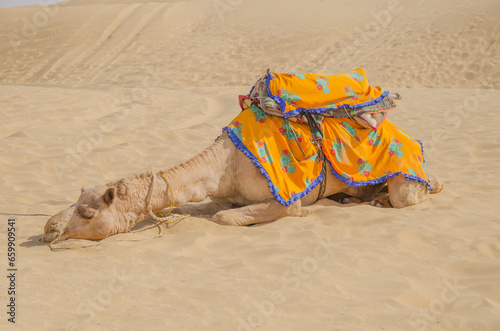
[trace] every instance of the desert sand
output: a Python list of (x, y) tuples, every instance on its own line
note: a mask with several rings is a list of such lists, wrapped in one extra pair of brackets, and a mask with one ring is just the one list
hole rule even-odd
[(422, 204), (399, 210), (377, 208), (367, 205), (341, 205), (326, 198), (304, 209), (302, 217), (284, 218), (271, 223), (249, 227), (225, 227), (195, 216), (165, 230), (162, 239), (147, 239), (157, 233), (155, 229), (109, 239), (98, 246), (81, 248), (86, 242), (71, 243), (70, 249), (54, 252), (40, 240), (47, 217), (0, 215), (0, 248), (1, 256), (0, 305), (8, 310), (7, 218), (16, 219), (16, 324), (9, 323), (7, 313), (0, 314), (0, 329), (43, 330), (500, 330), (500, 140), (498, 135), (500, 88), (500, 3), (496, 1), (339, 1), (266, 1), (214, 0), (175, 1), (115, 0), (72, 0), (53, 5), (0, 9), (0, 213), (56, 213), (77, 201), (81, 186), (90, 186), (148, 170), (160, 170), (190, 158), (212, 143), (239, 111), (237, 95), (248, 93), (250, 86), (269, 68), (277, 72), (343, 73), (363, 66), (371, 83), (404, 96), (388, 118), (424, 143), (427, 171), (445, 180), (445, 189)]

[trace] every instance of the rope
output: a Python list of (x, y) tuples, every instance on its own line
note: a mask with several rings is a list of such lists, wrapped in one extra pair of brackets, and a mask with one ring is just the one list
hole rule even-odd
[(171, 186), (169, 182), (164, 173), (158, 172), (159, 176), (163, 178), (166, 183), (169, 190), (170, 195), (171, 199), (170, 205), (167, 210), (168, 211), (162, 212), (157, 212), (156, 214), (152, 211), (151, 200), (152, 196), (153, 196), (156, 179), (156, 175), (153, 175), (152, 182), (150, 187), (150, 191), (147, 198), (147, 209), (150, 216), (155, 220), (161, 224), (165, 223), (166, 224), (175, 224), (189, 216), (188, 215), (184, 215), (173, 221), (168, 220), (177, 215), (169, 215), (174, 207), (174, 194)]
[(10, 213), (0, 212), (0, 215), (11, 216), (46, 216), (50, 217), (54, 215), (43, 214), (39, 213), (32, 214), (14, 213)]
[(58, 234), (54, 240), (49, 244), (50, 249), (53, 251), (57, 250), (55, 249), (57, 248), (53, 247), (53, 244), (57, 243), (62, 235), (61, 231), (60, 230), (59, 225), (60, 224), (56, 223), (57, 232)]
[[(123, 241), (136, 242), (159, 238), (163, 236), (163, 230), (161, 226), (163, 224), (172, 224), (172, 226), (189, 217), (191, 215), (186, 215), (180, 216), (174, 220), (170, 221), (170, 219), (178, 215), (169, 215), (174, 207), (174, 202), (175, 202), (173, 190), (169, 182), (164, 173), (160, 172), (158, 175), (164, 179), (168, 187), (171, 199), (170, 205), (165, 212), (157, 212), (156, 214), (152, 211), (151, 200), (153, 195), (156, 182), (156, 175), (152, 175), (152, 181), (146, 200), (146, 206), (148, 213), (155, 221), (143, 220), (154, 224), (153, 226), (132, 232), (125, 233), (118, 237), (111, 240), (106, 240), (107, 238), (99, 240), (97, 244), (93, 245), (89, 245), (78, 247), (81, 248), (95, 247), (107, 242)], [(119, 240), (127, 234), (143, 232), (151, 229), (155, 227), (158, 227), (158, 234), (147, 238), (139, 239), (133, 239)], [(64, 247), (54, 247), (54, 244), (61, 242), (60, 238), (65, 234), (61, 232), (58, 224), (56, 224), (58, 233), (57, 237), (48, 245), (52, 251), (69, 250), (74, 248)]]
[(342, 105), (345, 112), (350, 120), (355, 121), (353, 119), (347, 110), (345, 106), (346, 105)]

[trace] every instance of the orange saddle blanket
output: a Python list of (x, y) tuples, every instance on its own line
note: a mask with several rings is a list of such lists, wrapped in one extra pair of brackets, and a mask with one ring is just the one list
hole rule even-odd
[[(408, 179), (424, 184), (431, 190), (424, 165), (424, 159), (421, 143), (411, 137), (394, 124), (387, 120), (383, 121), (376, 131), (370, 130), (347, 118), (324, 117), (321, 126), (324, 136), (319, 147), (311, 143), (311, 130), (308, 124), (291, 121), (286, 118), (269, 115), (256, 105), (244, 110), (227, 126), (223, 128), (233, 142), (259, 169), (268, 180), (270, 190), (275, 198), (283, 205), (287, 206), (306, 195), (324, 179), (323, 162), (329, 162), (334, 176), (348, 185), (353, 186), (373, 185), (384, 182), (389, 178), (402, 174)], [(321, 147), (323, 153), (318, 153)], [(319, 156), (325, 155), (325, 159)]]

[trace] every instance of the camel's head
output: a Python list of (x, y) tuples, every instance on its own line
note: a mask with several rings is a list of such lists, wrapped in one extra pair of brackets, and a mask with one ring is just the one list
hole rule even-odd
[(120, 214), (117, 209), (116, 196), (116, 188), (103, 185), (98, 185), (87, 189), (83, 188), (77, 203), (51, 217), (45, 225), (43, 240), (48, 241), (52, 241), (57, 238), (63, 240), (71, 238), (78, 239), (102, 239), (119, 232), (119, 218)]

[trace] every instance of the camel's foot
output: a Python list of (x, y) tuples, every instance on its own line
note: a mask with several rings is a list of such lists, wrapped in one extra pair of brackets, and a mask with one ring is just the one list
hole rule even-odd
[[(374, 199), (370, 201), (370, 205), (381, 208), (392, 208), (392, 205), (390, 201), (389, 195), (385, 195)], [(364, 200), (354, 197), (346, 197), (348, 198), (343, 198), (339, 200), (339, 203), (344, 204), (362, 204)]]
[(380, 208), (391, 208), (393, 207), (391, 203), (389, 195), (385, 195), (378, 198), (373, 199), (370, 203), (372, 206)]
[(339, 200), (339, 203), (344, 204), (361, 204), (363, 201), (361, 199), (354, 197), (346, 197)]
[(300, 200), (287, 207), (283, 206), (273, 197), (262, 202), (238, 208), (220, 211), (211, 218), (213, 222), (223, 225), (227, 225), (240, 226), (261, 223), (270, 222), (283, 217), (290, 216), (301, 216), (301, 204)]
[(441, 192), (444, 187), (444, 182), (440, 179), (435, 176), (431, 175), (432, 176), (428, 176), (431, 186), (433, 189), (434, 190), (429, 193), (433, 194)]

